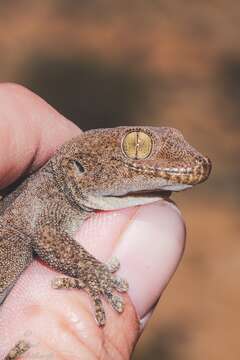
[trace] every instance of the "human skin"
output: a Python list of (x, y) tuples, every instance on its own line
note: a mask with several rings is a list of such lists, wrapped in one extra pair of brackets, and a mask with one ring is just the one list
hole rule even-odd
[[(55, 272), (36, 259), (21, 276), (14, 288), (0, 309), (0, 360), (18, 340), (24, 338), (32, 344), (32, 349), (22, 359), (40, 356), (55, 359), (129, 359), (139, 336), (139, 318), (142, 331), (158, 299), (175, 270), (183, 252), (185, 237), (185, 227), (179, 211), (173, 204), (167, 201), (162, 201), (151, 205), (124, 209), (119, 211), (98, 213), (85, 222), (77, 235), (76, 240), (80, 242), (94, 255), (101, 260), (105, 261), (113, 255), (118, 257), (121, 263), (121, 268), (117, 273), (128, 280), (130, 286), (129, 293), (125, 296), (126, 306), (124, 313), (120, 315), (116, 313), (105, 303), (107, 323), (103, 329), (96, 326), (90, 302), (86, 293), (82, 290), (55, 290), (51, 288), (51, 280), (56, 276)], [(42, 166), (51, 156), (59, 145), (81, 132), (76, 126), (58, 113), (39, 97), (19, 85), (9, 84), (0, 84), (0, 188), (4, 188), (22, 176)]]

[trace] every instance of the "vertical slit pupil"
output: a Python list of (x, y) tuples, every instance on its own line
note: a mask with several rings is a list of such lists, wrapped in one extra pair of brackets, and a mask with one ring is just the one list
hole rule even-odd
[(136, 135), (136, 153), (135, 158), (138, 159), (138, 155), (139, 141), (139, 132), (137, 132)]

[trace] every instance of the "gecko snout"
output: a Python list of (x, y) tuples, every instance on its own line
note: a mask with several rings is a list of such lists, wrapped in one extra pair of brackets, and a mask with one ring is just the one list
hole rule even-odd
[(195, 184), (204, 182), (209, 177), (212, 167), (211, 160), (207, 157), (205, 157), (201, 156), (196, 159), (196, 163), (197, 163), (194, 169), (193, 170), (193, 181)]

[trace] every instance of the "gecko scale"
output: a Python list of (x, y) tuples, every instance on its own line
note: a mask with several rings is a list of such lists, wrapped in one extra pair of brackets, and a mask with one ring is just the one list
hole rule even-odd
[[(211, 161), (189, 145), (178, 130), (166, 127), (118, 127), (116, 128), (90, 130), (64, 144), (42, 168), (30, 176), (15, 190), (3, 198), (0, 210), (0, 304), (2, 303), (22, 272), (33, 261), (33, 254), (37, 254), (49, 266), (68, 277), (56, 278), (51, 285), (55, 288), (72, 288), (85, 289), (93, 301), (95, 318), (99, 326), (104, 326), (106, 320), (102, 299), (105, 298), (117, 312), (121, 313), (124, 309), (124, 300), (116, 292), (125, 292), (129, 289), (127, 281), (114, 275), (119, 267), (119, 262), (115, 258), (104, 264), (95, 258), (73, 239), (73, 235), (84, 220), (97, 210), (111, 210), (150, 203), (161, 199), (164, 191), (180, 191), (207, 180), (211, 170)], [(28, 349), (28, 345), (20, 341), (5, 359), (15, 359)]]

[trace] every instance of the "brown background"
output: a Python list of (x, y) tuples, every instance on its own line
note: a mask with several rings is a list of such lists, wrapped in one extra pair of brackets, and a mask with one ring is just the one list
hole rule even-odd
[(175, 195), (174, 199), (180, 207), (187, 222), (188, 242), (184, 258), (179, 270), (163, 296), (155, 314), (135, 351), (134, 360), (157, 359), (169, 360), (240, 359), (240, 313), (239, 309), (240, 297), (239, 273), (240, 269), (239, 212), (239, 190), (240, 122), (240, 42), (239, 38), (240, 2), (223, 0), (181, 1), (134, 0), (108, 1), (102, 0), (82, 1), (66, 0), (38, 1), (9, 1), (0, 1), (0, 81), (12, 81), (20, 83), (30, 88), (45, 99), (67, 117), (84, 129), (129, 124), (140, 124), (173, 126), (181, 129), (188, 140), (213, 160), (213, 172), (209, 181), (193, 190)]

